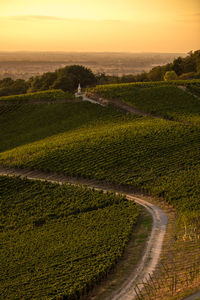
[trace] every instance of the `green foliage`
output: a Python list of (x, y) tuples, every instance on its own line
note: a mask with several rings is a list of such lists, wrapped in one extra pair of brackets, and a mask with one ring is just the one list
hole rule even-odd
[(0, 97), (0, 103), (15, 103), (13, 104), (27, 103), (35, 101), (42, 101), (55, 101), (56, 103), (56, 100), (69, 100), (74, 99), (74, 95), (71, 95), (73, 94), (66, 92), (61, 91), (63, 90), (47, 90), (49, 91), (44, 91), (32, 93), (17, 95), (2, 97)]
[(167, 81), (176, 80), (177, 78), (177, 73), (176, 75), (175, 71), (167, 71), (164, 76), (164, 80)]
[(90, 90), (90, 92), (94, 93), (104, 98), (111, 99), (119, 99), (124, 102), (130, 105), (139, 110), (150, 113), (156, 115), (162, 116), (166, 118), (189, 123), (200, 125), (200, 103), (199, 99), (195, 98), (190, 94), (176, 87), (176, 85), (182, 85), (186, 87), (190, 91), (196, 94), (200, 94), (200, 81), (196, 80), (188, 81), (190, 80), (182, 81), (177, 81), (172, 81), (172, 84), (166, 84), (165, 82), (145, 83), (137, 83), (125, 85), (125, 84), (103, 86), (99, 86), (95, 88)]
[(179, 76), (178, 79), (183, 80), (189, 80), (193, 78), (194, 78), (196, 73), (192, 72), (188, 72), (190, 73), (184, 73)]
[[(200, 50), (198, 50), (193, 52), (191, 51), (188, 53), (189, 55), (185, 57), (178, 57), (171, 63), (165, 64), (167, 65), (153, 67), (149, 72), (143, 72), (139, 74), (135, 75), (125, 75), (120, 77), (116, 76), (111, 76), (103, 74), (99, 74), (96, 76), (97, 80), (97, 84), (111, 84), (120, 83), (139, 82), (160, 81), (164, 80), (164, 76), (167, 71), (173, 71), (179, 76), (177, 77), (181, 79), (200, 78)], [(183, 78), (182, 77), (183, 74)]]
[(0, 81), (0, 88), (9, 88), (13, 85), (14, 81), (13, 79), (9, 78), (5, 78), (1, 80)]
[(30, 79), (30, 87), (29, 92), (42, 91), (42, 90), (55, 89), (62, 89), (63, 91), (74, 92), (75, 92), (77, 88), (79, 83), (80, 83), (82, 87), (90, 86), (95, 84), (96, 83), (96, 79), (94, 75), (91, 70), (83, 66), (79, 65), (70, 65), (72, 66), (67, 66), (59, 69), (54, 72), (52, 72), (44, 73), (43, 75), (34, 77)]
[(0, 97), (3, 96), (14, 95), (27, 93), (26, 92), (29, 86), (28, 82), (24, 81), (26, 80), (19, 79), (15, 80), (15, 81), (10, 78), (5, 78), (1, 80), (0, 81)]
[(62, 91), (67, 91), (74, 92), (77, 88), (78, 84), (75, 76), (73, 75), (68, 76), (63, 74), (59, 74), (57, 77), (57, 78), (53, 84), (52, 83), (52, 88), (58, 88), (64, 90)]
[(56, 73), (54, 72), (47, 72), (40, 76), (33, 77), (29, 79), (30, 88), (29, 88), (28, 92), (33, 92), (46, 90), (50, 89), (50, 88), (53, 84), (57, 77)]
[(64, 76), (70, 76), (76, 80), (75, 85), (75, 89), (77, 88), (77, 84), (79, 83), (84, 87), (91, 85), (93, 85), (96, 83), (96, 79), (94, 75), (91, 70), (83, 66), (77, 65), (72, 65), (58, 70), (57, 72), (58, 74), (62, 74)]
[(0, 256), (0, 274), (1, 278), (0, 285), (2, 299), (51, 299), (55, 297), (70, 297), (75, 300), (77, 294), (89, 291), (93, 285), (101, 280), (116, 263), (123, 252), (139, 213), (138, 209), (134, 203), (128, 201), (122, 196), (111, 193), (104, 194), (100, 191), (90, 190), (84, 187), (54, 184), (46, 182), (23, 180), (16, 177), (8, 178), (0, 175), (0, 203), (1, 207), (0, 216), (0, 237), (1, 241)]
[(160, 66), (158, 66), (153, 68), (151, 69), (153, 70), (149, 71), (148, 75), (148, 79), (151, 81), (159, 81), (163, 80), (163, 68)]

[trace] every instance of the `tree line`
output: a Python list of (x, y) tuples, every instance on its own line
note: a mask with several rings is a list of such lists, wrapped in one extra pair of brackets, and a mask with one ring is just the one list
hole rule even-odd
[(112, 76), (101, 73), (95, 74), (89, 69), (80, 65), (73, 65), (58, 69), (53, 72), (48, 72), (41, 75), (32, 77), (27, 81), (20, 79), (14, 80), (10, 78), (5, 78), (0, 81), (0, 96), (3, 96), (41, 91), (52, 89), (61, 89), (64, 91), (75, 92), (79, 83), (84, 87), (99, 85), (103, 84), (118, 83), (140, 82), (169, 80), (178, 79), (185, 79), (200, 78), (200, 50), (195, 51), (190, 51), (186, 57), (177, 57), (174, 61), (163, 66), (157, 66), (153, 68), (148, 72), (143, 72), (137, 75)]
[(43, 74), (39, 76), (32, 77), (27, 81), (20, 79), (15, 80), (15, 81), (10, 78), (5, 78), (0, 81), (0, 96), (4, 96), (18, 94), (30, 93), (52, 89), (60, 89), (66, 92), (76, 92), (79, 82), (82, 87), (93, 86), (97, 84), (97, 79), (91, 70), (83, 66), (77, 65), (72, 65), (68, 66), (59, 69), (53, 72), (48, 72)]
[(157, 66), (153, 68), (148, 72), (143, 72), (137, 75), (125, 75), (120, 77), (116, 76), (107, 76), (104, 74), (100, 74), (97, 76), (99, 84), (120, 83), (140, 82), (157, 81), (179, 79), (183, 80), (186, 79), (196, 79), (200, 78), (200, 50), (195, 51), (190, 51), (186, 57), (180, 57), (176, 58), (173, 62), (162, 66)]

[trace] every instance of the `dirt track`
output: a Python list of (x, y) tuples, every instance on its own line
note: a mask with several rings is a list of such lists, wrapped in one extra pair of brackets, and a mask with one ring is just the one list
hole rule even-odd
[[(123, 300), (134, 299), (135, 295), (134, 284), (140, 280), (144, 279), (148, 274), (153, 272), (158, 262), (161, 253), (162, 247), (167, 225), (168, 220), (167, 216), (160, 208), (145, 200), (131, 193), (125, 193), (128, 200), (133, 201), (146, 208), (152, 216), (153, 222), (152, 230), (143, 255), (136, 269), (134, 269), (132, 273), (122, 286), (111, 295), (108, 299), (116, 300), (118, 299)], [(105, 192), (111, 189), (118, 193), (119, 189), (111, 188), (104, 184), (91, 180), (69, 177), (63, 175), (53, 174), (49, 174), (41, 172), (19, 169), (0, 168), (0, 175), (16, 176), (25, 177), (29, 179), (47, 181), (61, 184), (65, 183), (76, 184), (82, 184), (86, 185), (90, 188), (101, 189)], [(119, 192), (123, 193), (123, 189)]]

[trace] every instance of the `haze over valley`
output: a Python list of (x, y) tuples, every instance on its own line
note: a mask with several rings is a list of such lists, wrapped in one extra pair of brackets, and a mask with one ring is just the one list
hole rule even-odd
[(108, 75), (115, 75), (119, 76), (131, 74), (137, 74), (143, 71), (149, 71), (152, 67), (169, 63), (179, 56), (183, 57), (187, 54), (181, 53), (131, 53), (109, 52), (43, 52), (0, 52), (0, 79), (8, 77), (15, 79), (21, 78), (26, 80), (33, 76), (41, 75), (46, 72), (51, 72), (68, 65), (79, 64), (91, 69), (95, 73), (104, 73)]

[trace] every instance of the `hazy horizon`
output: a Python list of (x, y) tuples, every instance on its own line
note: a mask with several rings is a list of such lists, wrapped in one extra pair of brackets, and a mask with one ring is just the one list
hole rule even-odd
[(84, 66), (90, 69), (95, 73), (105, 73), (109, 75), (119, 75), (138, 74), (144, 71), (148, 71), (152, 68), (158, 65), (163, 65), (171, 62), (176, 58), (180, 56), (185, 57), (187, 54), (179, 53), (147, 53), (113, 52), (60, 52), (53, 51), (34, 52), (30, 51), (6, 52), (0, 52), (0, 78), (10, 77), (14, 79), (20, 78), (27, 79), (33, 76), (37, 76), (47, 72), (51, 72), (63, 67), (76, 64)]

